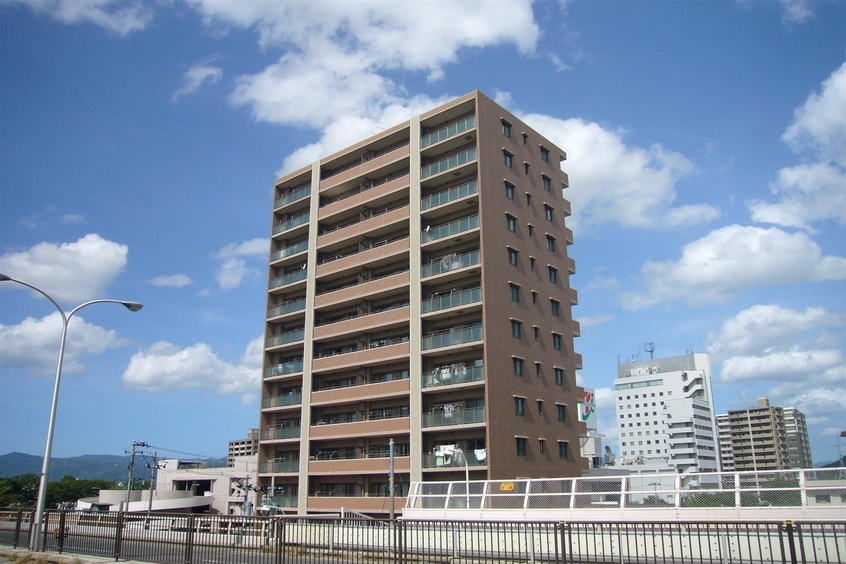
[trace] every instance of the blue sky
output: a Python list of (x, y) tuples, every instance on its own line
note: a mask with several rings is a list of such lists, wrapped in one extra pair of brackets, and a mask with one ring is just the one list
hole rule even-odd
[[(846, 414), (846, 3), (832, 0), (732, 1), (422, 1), (274, 2), (227, 0), (0, 0), (0, 271), (43, 288), (68, 310), (87, 300), (108, 297), (145, 303), (137, 314), (111, 304), (94, 304), (74, 316), (70, 326), (53, 455), (120, 454), (138, 440), (168, 452), (225, 455), (226, 443), (256, 428), (273, 179), (454, 97), (479, 88), (567, 150), (575, 245), (569, 248), (579, 271), (570, 281), (581, 297), (573, 313), (583, 326), (575, 348), (585, 358), (580, 382), (598, 392), (600, 433), (618, 451), (612, 388), (618, 361), (647, 358), (643, 344), (654, 341), (656, 357), (681, 355), (688, 349), (712, 354), (716, 411), (747, 407), (766, 395), (774, 405), (795, 406), (808, 415), (814, 461), (835, 461)], [(0, 452), (43, 453), (60, 328), (55, 307), (20, 285), (0, 283)]]

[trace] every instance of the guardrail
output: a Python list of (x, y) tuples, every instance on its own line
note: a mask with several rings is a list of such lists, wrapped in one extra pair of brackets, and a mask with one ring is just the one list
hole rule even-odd
[[(734, 564), (787, 563), (832, 564), (846, 562), (846, 522), (727, 522), (717, 523), (684, 521), (662, 522), (519, 522), (350, 519), (337, 516), (231, 516), (204, 514), (114, 513), (47, 511), (39, 549), (52, 552), (171, 564), (217, 563), (247, 564), (312, 563), (333, 564), (395, 564), (465, 562), (498, 564), (507, 563), (586, 563), (635, 562), (645, 564), (676, 562), (687, 564), (730, 562)], [(34, 510), (0, 509), (0, 548), (26, 546)]]

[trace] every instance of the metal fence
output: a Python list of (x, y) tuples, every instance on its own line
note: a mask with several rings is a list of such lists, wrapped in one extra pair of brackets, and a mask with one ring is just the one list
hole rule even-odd
[[(231, 563), (236, 564), (352, 564), (472, 563), (476, 564), (553, 563), (699, 563), (718, 564), (800, 563), (830, 564), (846, 562), (846, 522), (724, 522), (513, 522), (422, 520), (356, 520), (327, 517), (289, 516), (255, 517), (196, 514), (155, 514), (48, 511), (39, 547), (46, 551), (169, 564)], [(0, 509), (0, 546), (28, 547), (33, 510)]]

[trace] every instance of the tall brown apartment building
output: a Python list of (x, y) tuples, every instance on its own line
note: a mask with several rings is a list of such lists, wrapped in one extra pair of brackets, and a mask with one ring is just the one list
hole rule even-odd
[(259, 448), (259, 484), (277, 506), (301, 513), (337, 511), (342, 507), (372, 515), (389, 514), (390, 443), (394, 447), (395, 510), (401, 510), (410, 482), (581, 476), (579, 401), (584, 396), (574, 377), (582, 362), (573, 345), (580, 328), (570, 315), (578, 294), (568, 284), (576, 264), (566, 255), (573, 233), (564, 225), (571, 206), (562, 193), (569, 180), (560, 167), (566, 153), (480, 92), (472, 92), (276, 180), (273, 210)]
[(757, 407), (728, 411), (731, 449), (735, 471), (755, 471), (787, 469), (791, 467), (788, 447), (783, 408), (770, 405), (767, 398), (759, 398)]

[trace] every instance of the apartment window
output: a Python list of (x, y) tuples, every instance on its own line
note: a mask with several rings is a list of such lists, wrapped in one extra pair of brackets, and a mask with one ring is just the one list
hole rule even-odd
[(503, 150), (504, 163), (508, 168), (512, 168), (513, 166), (513, 155), (507, 151)]
[(516, 217), (506, 214), (506, 222), (508, 231), (514, 232), (516, 231), (517, 221)]
[(548, 176), (542, 175), (543, 187), (544, 190), (550, 192), (551, 190), (551, 180)]
[(560, 302), (554, 299), (550, 299), (551, 313), (553, 316), (558, 317), (560, 316)]
[(528, 136), (526, 133), (522, 133), (522, 136), (524, 145), (525, 147), (528, 143)]
[(553, 344), (553, 348), (556, 350), (561, 350), (562, 346), (562, 336), (559, 334), (554, 333), (552, 334)]
[(532, 200), (532, 196), (531, 194), (527, 192), (525, 195), (526, 195), (526, 199), (528, 207), (529, 206), (531, 206)]
[(534, 334), (534, 340), (537, 341), (539, 340), (540, 332), (540, 327), (536, 326), (533, 326)]
[(527, 452), (527, 438), (523, 437), (516, 437), (516, 450), (517, 456), (525, 457)]
[(549, 275), (549, 281), (555, 285), (558, 281), (558, 270), (555, 268), (551, 266), (548, 267)]
[(564, 381), (564, 370), (563, 368), (559, 368), (555, 367), (554, 370), (555, 381), (556, 385), (563, 385)]
[(523, 376), (523, 369), (524, 359), (516, 357), (512, 357), (513, 372), (517, 376)]
[(527, 175), (529, 175), (530, 165), (529, 163), (524, 161), (524, 167), (526, 176)]
[(531, 238), (533, 238), (534, 230), (534, 226), (531, 224), (527, 224), (529, 236)]
[(536, 374), (537, 378), (541, 376), (542, 364), (541, 362), (535, 362)]
[(558, 421), (562, 421), (560, 422), (566, 421), (566, 405), (558, 404), (556, 405), (557, 409), (557, 417)]
[(516, 266), (518, 262), (518, 251), (514, 249), (510, 248), (508, 248), (508, 261), (510, 265)]
[(530, 267), (533, 272), (535, 270), (536, 262), (535, 257), (530, 257)]
[(542, 400), (537, 400), (537, 404), (538, 412), (539, 415), (543, 415), (544, 411), (544, 401)]
[(550, 235), (546, 235), (546, 243), (547, 249), (553, 252), (555, 251), (555, 237), (554, 237)]
[(509, 292), (511, 301), (518, 302), (520, 301), (520, 286), (509, 282)]
[(512, 128), (511, 124), (504, 120), (501, 120), (502, 130), (502, 134), (507, 137), (511, 139), (511, 134)]
[(553, 209), (551, 206), (544, 204), (544, 208), (545, 218), (546, 219), (550, 221), (553, 221)]
[(505, 193), (506, 197), (512, 200), (514, 199), (514, 195), (515, 187), (514, 185), (506, 181), (507, 182), (504, 182), (505, 189)]
[(521, 338), (521, 332), (522, 322), (515, 320), (511, 320), (511, 329), (512, 337), (517, 338)]
[(525, 398), (519, 397), (514, 397), (515, 415), (520, 416), (525, 416)]
[(546, 440), (541, 438), (540, 440), (539, 438), (539, 451), (542, 455), (544, 452), (545, 448), (545, 444)]
[(559, 449), (559, 458), (562, 459), (566, 459), (568, 456), (568, 443), (566, 442), (562, 441), (558, 443)]
[(541, 160), (546, 163), (550, 162), (549, 161), (549, 150), (541, 146), (540, 150), (541, 156)]

